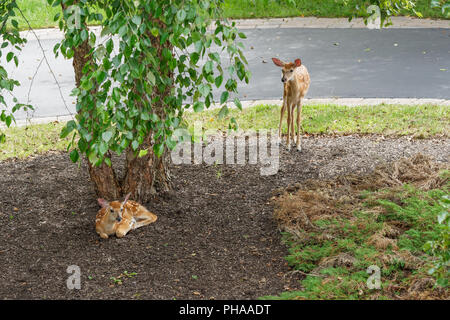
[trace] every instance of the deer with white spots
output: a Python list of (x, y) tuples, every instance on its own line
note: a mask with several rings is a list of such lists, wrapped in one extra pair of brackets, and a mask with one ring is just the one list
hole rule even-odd
[(281, 81), (284, 83), (283, 104), (281, 110), (279, 128), (279, 136), (281, 140), (281, 129), (284, 113), (287, 109), (288, 114), (287, 117), (287, 141), (286, 141), (288, 150), (290, 150), (290, 139), (292, 134), (292, 141), (294, 141), (295, 134), (294, 113), (295, 108), (297, 108), (297, 138), (296, 142), (297, 150), (301, 152), (301, 123), (302, 101), (308, 90), (310, 85), (310, 77), (307, 68), (302, 64), (300, 59), (296, 59), (293, 64), (292, 62), (286, 63), (276, 58), (271, 58), (275, 65), (282, 68), (282, 77)]
[(134, 201), (128, 200), (131, 193), (129, 193), (123, 202), (115, 201), (109, 202), (99, 197), (98, 202), (101, 207), (96, 216), (96, 231), (100, 236), (102, 238), (106, 239), (111, 235), (115, 235), (120, 238), (125, 236), (130, 231), (154, 222), (158, 219), (156, 215), (148, 211), (145, 207)]

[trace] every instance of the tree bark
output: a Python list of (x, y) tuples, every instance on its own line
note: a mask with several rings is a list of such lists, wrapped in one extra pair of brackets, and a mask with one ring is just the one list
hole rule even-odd
[(166, 149), (164, 153), (159, 159), (153, 151), (150, 134), (146, 142), (141, 146), (141, 150), (146, 149), (148, 150), (148, 154), (142, 157), (135, 156), (133, 151), (129, 148), (127, 151), (126, 160), (126, 165), (127, 173), (123, 185), (124, 194), (130, 192), (132, 198), (142, 202), (148, 202), (153, 198), (155, 194), (165, 192), (171, 189), (170, 175), (168, 165), (168, 153)]
[(122, 195), (121, 188), (116, 177), (114, 169), (103, 162), (99, 167), (95, 166), (86, 159), (88, 166), (89, 173), (92, 183), (93, 181), (95, 191), (98, 197), (103, 198), (109, 200), (114, 200), (119, 199)]

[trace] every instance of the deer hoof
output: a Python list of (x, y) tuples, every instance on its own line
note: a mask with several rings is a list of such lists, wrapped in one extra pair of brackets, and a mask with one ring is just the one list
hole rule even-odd
[(302, 151), (302, 147), (301, 146), (297, 146), (297, 151), (300, 152)]

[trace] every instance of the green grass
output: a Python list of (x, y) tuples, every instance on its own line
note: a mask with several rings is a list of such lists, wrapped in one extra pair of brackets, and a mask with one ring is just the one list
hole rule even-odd
[[(53, 19), (56, 13), (61, 12), (60, 7), (53, 7), (49, 6), (46, 0), (17, 0), (18, 4), (27, 19), (30, 23), (31, 27), (35, 29), (41, 28), (45, 28), (54, 27), (58, 25)], [(19, 25), (21, 29), (28, 29), (28, 26), (22, 16), (18, 16), (17, 18)]]
[(31, 125), (27, 127), (13, 127), (3, 130), (6, 134), (7, 138), (5, 143), (0, 145), (0, 161), (10, 158), (16, 158), (23, 159), (33, 155), (44, 153), (51, 151), (59, 151), (66, 150), (69, 139), (60, 139), (59, 135), (64, 125), (63, 123), (50, 123), (48, 124)]
[[(325, 134), (329, 135), (358, 133), (363, 134), (406, 135), (412, 135), (418, 138), (426, 138), (439, 135), (448, 137), (450, 130), (450, 108), (443, 106), (432, 105), (414, 106), (386, 105), (353, 107), (326, 105), (308, 105), (303, 107), (303, 113), (302, 132), (309, 134)], [(58, 138), (64, 123), (51, 123), (49, 124), (31, 125), (27, 127), (13, 127), (3, 130), (7, 137), (6, 143), (0, 145), (0, 161), (14, 157), (22, 159), (35, 154), (44, 153), (51, 150), (61, 151), (66, 149), (68, 140)], [(233, 109), (228, 116), (220, 120), (217, 117), (219, 110), (211, 110), (198, 113), (185, 113), (185, 122), (192, 128), (195, 121), (201, 121), (205, 130), (216, 130), (227, 131), (231, 117), (235, 118), (241, 130), (277, 129), (279, 121), (279, 106), (262, 105), (245, 109), (241, 111)], [(282, 130), (286, 131), (285, 123)]]
[[(309, 134), (349, 134), (353, 133), (395, 135), (413, 135), (418, 138), (424, 138), (437, 135), (448, 135), (450, 131), (450, 107), (434, 105), (411, 106), (399, 105), (382, 105), (373, 106), (359, 106), (353, 107), (329, 105), (304, 105), (302, 113), (302, 132)], [(220, 110), (213, 110), (200, 113), (186, 114), (186, 121), (191, 124), (195, 121), (201, 121), (205, 129), (221, 130), (225, 131), (231, 118), (234, 117), (242, 130), (278, 129), (280, 110), (280, 106), (268, 105), (262, 105), (244, 109), (242, 112), (236, 109), (231, 110), (228, 116), (219, 121), (217, 116)], [(283, 132), (286, 132), (286, 114), (283, 126)]]
[[(248, 0), (225, 0), (223, 8), (225, 17), (232, 18), (255, 18), (278, 17), (308, 16), (325, 17), (348, 17), (351, 11), (349, 6), (345, 6), (334, 0), (296, 0), (296, 5), (294, 6), (287, 1), (261, 0), (255, 0), (255, 2)], [(60, 11), (60, 7), (52, 7), (48, 5), (46, 0), (18, 0), (19, 5), (33, 28), (42, 28), (55, 27), (57, 24), (53, 21), (53, 17)], [(440, 10), (436, 8), (430, 8), (430, 0), (417, 0), (417, 11), (421, 12), (425, 18), (444, 18)], [(29, 28), (22, 18), (18, 17), (18, 21), (22, 30)], [(349, 5), (353, 5), (351, 0)]]
[[(280, 17), (308, 16), (323, 17), (347, 17), (351, 15), (352, 8), (355, 8), (355, 1), (350, 0), (348, 6), (343, 5), (342, 1), (330, 0), (295, 0), (295, 5), (290, 4), (289, 1), (261, 0), (250, 1), (234, 0), (226, 0), (223, 7), (225, 16), (233, 18), (257, 18)], [(434, 8), (430, 8), (430, 0), (418, 0), (416, 3), (416, 10), (422, 13), (424, 18), (444, 18), (440, 9)]]
[[(291, 267), (308, 275), (300, 282), (304, 290), (285, 292), (278, 296), (268, 296), (261, 299), (319, 299), (323, 300), (338, 299), (391, 299), (396, 296), (406, 294), (413, 281), (428, 277), (427, 273), (433, 259), (422, 250), (425, 242), (439, 238), (442, 226), (437, 223), (437, 215), (445, 209), (439, 200), (450, 191), (449, 182), (443, 188), (424, 192), (406, 184), (400, 189), (386, 189), (381, 192), (371, 193), (364, 203), (367, 207), (367, 211), (363, 210), (354, 212), (353, 217), (337, 217), (320, 219), (314, 222), (317, 226), (322, 226), (322, 231), (309, 233), (308, 241), (300, 243), (288, 233), (284, 233), (284, 241), (288, 246), (289, 254), (286, 259)], [(399, 225), (400, 222), (407, 227), (398, 237), (395, 246), (380, 248), (373, 244), (370, 238), (386, 229), (386, 225)], [(369, 275), (365, 270), (372, 265), (380, 266), (381, 272), (381, 290), (369, 289), (366, 285)], [(351, 265), (338, 265), (318, 267), (324, 259), (345, 255), (355, 258)], [(334, 236), (329, 240), (322, 240), (318, 236), (324, 232)], [(382, 213), (378, 215), (368, 210), (378, 206)], [(395, 202), (386, 198), (396, 198)]]

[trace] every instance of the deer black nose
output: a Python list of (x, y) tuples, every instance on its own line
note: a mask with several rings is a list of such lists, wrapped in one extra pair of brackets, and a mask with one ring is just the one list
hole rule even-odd
[(121, 222), (122, 218), (119, 216), (116, 218), (117, 222)]
[(280, 80), (284, 83), (286, 80), (287, 79), (283, 78)]

